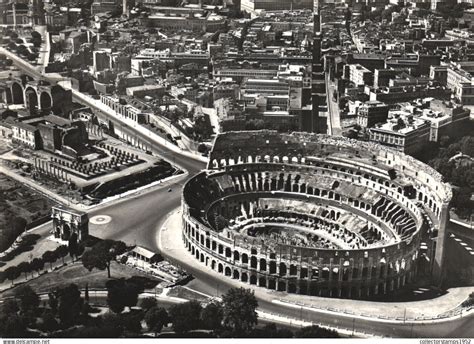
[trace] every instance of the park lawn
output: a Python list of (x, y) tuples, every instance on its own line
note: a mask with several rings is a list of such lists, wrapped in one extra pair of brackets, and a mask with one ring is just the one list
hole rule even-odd
[[(29, 285), (38, 293), (42, 293), (51, 291), (58, 287), (73, 283), (77, 285), (81, 289), (85, 288), (87, 283), (89, 289), (99, 288), (101, 289), (105, 288), (105, 284), (109, 279), (107, 276), (107, 271), (94, 269), (90, 271), (83, 267), (81, 262), (79, 261), (43, 275), (20, 285)], [(161, 280), (146, 274), (138, 270), (126, 265), (120, 264), (116, 262), (112, 262), (111, 267), (111, 279), (125, 278), (129, 278), (133, 276), (139, 276), (146, 277), (159, 283)], [(15, 290), (18, 286), (5, 291), (1, 296), (4, 297), (12, 296)]]

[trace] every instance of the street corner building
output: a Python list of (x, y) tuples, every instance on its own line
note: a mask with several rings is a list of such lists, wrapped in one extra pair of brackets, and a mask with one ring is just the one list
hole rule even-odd
[(440, 174), (428, 166), (401, 152), (373, 143), (356, 141), (342, 137), (303, 133), (284, 134), (266, 130), (260, 131), (228, 132), (217, 137), (206, 169), (188, 181), (183, 190), (182, 207), (183, 213), (182, 238), (187, 249), (205, 268), (214, 270), (227, 278), (268, 289), (317, 296), (347, 298), (371, 298), (398, 290), (422, 276), (431, 278), (434, 283), (442, 283), (444, 272), (444, 245), (449, 204), (452, 194), (450, 186), (443, 182)]

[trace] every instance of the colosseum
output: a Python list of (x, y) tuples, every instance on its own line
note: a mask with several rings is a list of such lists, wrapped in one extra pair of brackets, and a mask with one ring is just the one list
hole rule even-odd
[(421, 273), (431, 275), (435, 281), (441, 281), (443, 274), (444, 248), (451, 190), (436, 171), (411, 157), (380, 145), (343, 138), (303, 133), (284, 134), (266, 131), (230, 132), (218, 136), (211, 152), (207, 169), (190, 179), (183, 188), (182, 209), (183, 218), (182, 237), (187, 250), (205, 267), (214, 270), (227, 278), (274, 290), (317, 296), (351, 298), (369, 298), (397, 290), (412, 282)]

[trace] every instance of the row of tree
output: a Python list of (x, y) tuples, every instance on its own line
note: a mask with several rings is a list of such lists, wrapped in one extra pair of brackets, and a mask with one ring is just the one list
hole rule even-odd
[(57, 247), (54, 251), (47, 251), (43, 253), (42, 257), (35, 258), (30, 261), (24, 261), (16, 266), (11, 266), (4, 270), (0, 272), (0, 283), (4, 282), (5, 280), (9, 280), (13, 283), (23, 273), (27, 280), (30, 273), (32, 278), (35, 271), (38, 276), (43, 269), (45, 264), (49, 263), (51, 271), (52, 269), (52, 264), (56, 262), (58, 259), (62, 259), (62, 263), (64, 264), (64, 258), (70, 254), (73, 258), (75, 253), (71, 252), (69, 247), (65, 245), (62, 245)]
[(13, 283), (23, 272), (27, 280), (30, 273), (32, 278), (35, 271), (38, 275), (43, 269), (45, 264), (49, 263), (50, 268), (52, 271), (53, 265), (58, 259), (62, 259), (64, 265), (64, 260), (69, 254), (73, 261), (77, 258), (82, 255), (82, 264), (90, 271), (95, 268), (102, 270), (107, 270), (109, 279), (111, 277), (110, 268), (111, 263), (117, 256), (126, 252), (128, 248), (125, 243), (121, 241), (105, 240), (98, 242), (85, 252), (84, 244), (77, 242), (77, 234), (74, 233), (71, 237), (68, 244), (59, 246), (53, 251), (47, 251), (43, 253), (42, 257), (38, 257), (31, 260), (22, 262), (16, 266), (11, 266), (0, 272), (0, 284), (9, 279)]

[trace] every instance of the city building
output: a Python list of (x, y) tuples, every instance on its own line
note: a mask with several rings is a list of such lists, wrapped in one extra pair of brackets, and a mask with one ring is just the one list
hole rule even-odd
[(351, 64), (348, 66), (349, 70), (349, 80), (354, 83), (356, 87), (359, 86), (372, 85), (373, 81), (373, 73), (368, 69), (359, 64)]
[(101, 95), (100, 98), (102, 103), (114, 110), (117, 115), (127, 118), (135, 122), (143, 124), (149, 123), (149, 118), (151, 111), (150, 107), (145, 103), (137, 99), (129, 97), (119, 97), (107, 95)]
[(186, 9), (188, 8), (160, 7), (153, 7), (153, 12), (145, 18), (140, 19), (142, 25), (149, 27), (156, 27), (169, 30), (186, 30), (206, 32), (216, 32), (225, 29), (227, 25), (227, 19), (221, 15), (208, 11), (195, 10), (194, 8)]
[(290, 0), (286, 1), (274, 0), (240, 0), (240, 9), (255, 15), (262, 11), (279, 11), (286, 10), (309, 9), (313, 9), (313, 0)]
[(471, 73), (474, 73), (474, 62), (460, 62), (452, 64), (447, 67), (446, 85), (453, 93), (454, 97), (464, 105), (474, 105), (474, 79)]
[(67, 119), (53, 115), (39, 117), (33, 116), (23, 117), (18, 119), (12, 123), (12, 142), (18, 143), (31, 149), (36, 150), (44, 150), (53, 153), (57, 153), (71, 157), (76, 158), (83, 154), (84, 148), (89, 141), (87, 132), (83, 121), (71, 121)]
[(384, 103), (377, 101), (367, 101), (360, 105), (357, 112), (357, 124), (363, 128), (368, 128), (372, 127), (377, 123), (385, 123), (388, 117), (389, 106)]
[(401, 104), (397, 110), (390, 110), (388, 116), (387, 122), (377, 124), (369, 130), (371, 141), (386, 145), (408, 154), (412, 154), (421, 150), (427, 142), (432, 141), (437, 142), (443, 135), (455, 136), (457, 131), (465, 126), (470, 117), (470, 110), (461, 106), (445, 101), (429, 98), (424, 99), (419, 99), (410, 103)]

